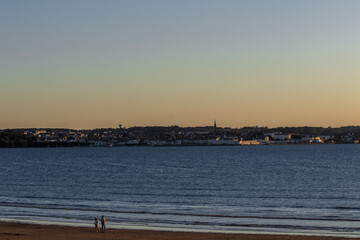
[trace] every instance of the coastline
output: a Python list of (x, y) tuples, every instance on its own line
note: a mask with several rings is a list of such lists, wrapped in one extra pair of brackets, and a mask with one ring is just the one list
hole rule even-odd
[(294, 235), (283, 235), (261, 234), (244, 234), (222, 233), (209, 233), (191, 232), (169, 231), (142, 230), (114, 229), (108, 229), (105, 234), (95, 232), (93, 228), (89, 227), (76, 227), (52, 225), (41, 225), (21, 223), (11, 222), (0, 222), (0, 238), (8, 240), (22, 239), (25, 240), (43, 240), (47, 239), (58, 240), (90, 240), (94, 239), (117, 240), (127, 239), (138, 240), (163, 240), (167, 239), (178, 240), (188, 240), (186, 239), (197, 240), (261, 240), (323, 240), (360, 239), (360, 238), (332, 237), (334, 236), (316, 236)]
[(39, 149), (74, 148), (142, 148), (140, 147), (149, 148), (170, 148), (174, 147), (178, 148), (195, 147), (248, 147), (271, 146), (302, 146), (307, 145), (305, 146), (322, 145), (355, 145), (359, 143), (337, 143), (327, 142), (325, 143), (284, 143), (262, 144), (230, 144), (232, 145), (220, 144), (216, 145), (216, 144), (210, 145), (212, 144), (192, 144), (170, 145), (126, 145), (104, 146), (81, 145), (73, 145), (69, 146), (57, 145), (36, 146), (26, 147), (4, 147), (0, 146), (0, 149)]

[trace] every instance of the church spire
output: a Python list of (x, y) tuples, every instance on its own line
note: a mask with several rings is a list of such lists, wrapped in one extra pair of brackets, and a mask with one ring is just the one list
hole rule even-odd
[(214, 121), (214, 134), (217, 134), (217, 129), (216, 122), (216, 118)]

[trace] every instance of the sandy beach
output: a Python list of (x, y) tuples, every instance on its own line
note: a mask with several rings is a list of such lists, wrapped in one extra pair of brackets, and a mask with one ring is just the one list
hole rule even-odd
[(47, 225), (38, 225), (15, 223), (0, 222), (0, 239), (5, 240), (85, 240), (101, 239), (106, 240), (184, 240), (262, 240), (310, 240), (327, 240), (348, 239), (346, 238), (329, 237), (307, 236), (289, 236), (273, 235), (239, 234), (196, 233), (182, 232), (157, 231), (139, 230), (122, 230), (108, 229), (106, 233), (96, 233), (93, 228), (79, 227), (71, 227)]

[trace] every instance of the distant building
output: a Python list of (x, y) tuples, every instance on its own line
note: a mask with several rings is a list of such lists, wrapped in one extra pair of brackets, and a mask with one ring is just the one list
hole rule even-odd
[(310, 141), (310, 143), (324, 143), (323, 139), (320, 137), (313, 137)]
[(217, 138), (215, 139), (210, 139), (207, 141), (208, 145), (239, 145), (239, 141), (236, 140), (238, 139), (225, 139)]
[(259, 145), (261, 144), (260, 140), (242, 140), (238, 142), (240, 143), (238, 144), (243, 145)]
[(214, 120), (214, 130), (213, 128), (214, 132), (214, 135), (218, 134), (217, 133), (217, 129), (216, 120)]
[(284, 134), (280, 132), (276, 132), (272, 133), (267, 133), (263, 135), (268, 136), (270, 136), (272, 139), (277, 140), (283, 140), (281, 141), (287, 140), (291, 140), (291, 136), (293, 135), (289, 134)]

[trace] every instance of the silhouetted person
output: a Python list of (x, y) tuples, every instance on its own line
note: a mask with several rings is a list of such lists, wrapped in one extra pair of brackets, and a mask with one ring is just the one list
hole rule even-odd
[(102, 233), (105, 233), (106, 231), (106, 219), (103, 214), (101, 220), (102, 229)]
[(95, 223), (94, 221), (95, 226), (95, 230), (96, 232), (100, 232), (99, 226), (99, 222), (98, 218), (95, 217)]

